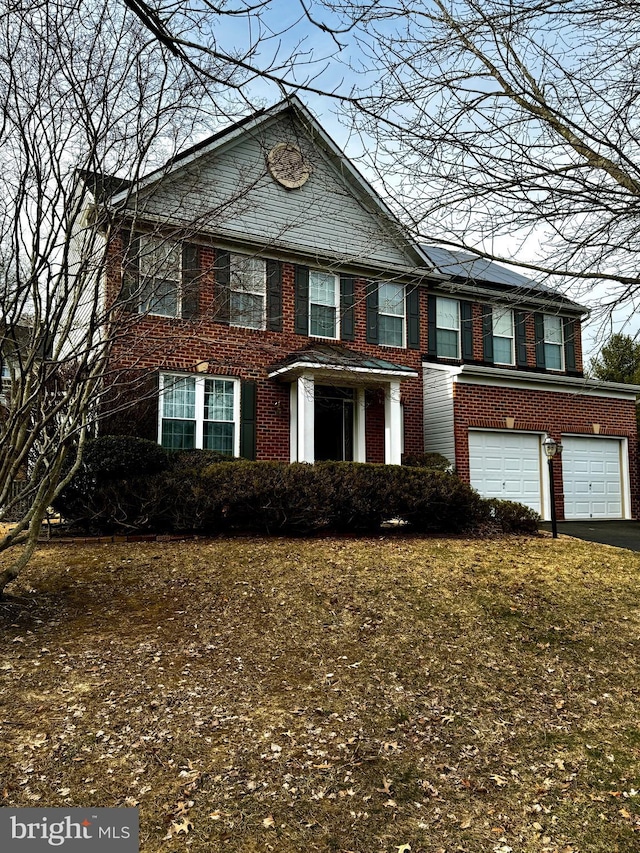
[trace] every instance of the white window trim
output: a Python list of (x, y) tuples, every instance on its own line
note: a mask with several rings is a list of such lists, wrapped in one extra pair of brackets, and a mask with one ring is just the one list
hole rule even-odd
[[(398, 349), (406, 349), (407, 345), (407, 309), (406, 305), (407, 299), (407, 290), (404, 284), (397, 285), (402, 288), (403, 293), (402, 304), (403, 311), (402, 315), (398, 314), (392, 314), (382, 311), (379, 302), (378, 311), (378, 317), (387, 316), (395, 318), (402, 317), (402, 342), (400, 345), (387, 343), (380, 341), (380, 334), (378, 331), (378, 342), (380, 346)], [(383, 284), (397, 284), (394, 282), (380, 282), (378, 289), (378, 295)]]
[[(340, 285), (340, 277), (335, 274), (321, 270), (309, 270), (309, 288), (308, 311), (309, 337), (325, 340), (340, 340), (341, 328), (341, 322), (340, 300), (341, 296)], [(322, 307), (333, 307), (335, 310), (335, 335), (331, 336), (322, 335), (311, 332), (311, 308), (312, 304)], [(311, 298), (311, 277), (314, 273), (320, 273), (323, 275), (333, 277), (334, 283), (335, 304), (332, 306), (326, 306), (321, 303), (314, 302)]]
[[(253, 326), (248, 326), (244, 324), (230, 321), (229, 325), (235, 328), (243, 328), (259, 330), (266, 330), (266, 321), (267, 277), (266, 260), (247, 254), (236, 252), (229, 252), (230, 271), (229, 280), (229, 293), (244, 293), (262, 297), (261, 324), (259, 327)], [(262, 265), (263, 279), (263, 287), (262, 291), (258, 291), (246, 289), (240, 290), (232, 286), (232, 281), (231, 268), (234, 262), (234, 258), (245, 259), (251, 259), (261, 261)]]
[[(460, 300), (449, 297), (444, 297), (436, 296), (436, 357), (440, 358), (461, 360), (461, 354), (462, 338), (461, 331), (461, 321)], [(437, 344), (437, 334), (438, 330), (449, 331), (454, 331), (457, 335), (457, 352), (456, 356), (441, 355), (438, 351)], [(457, 306), (457, 324), (453, 326), (446, 326), (438, 325), (438, 303), (443, 300), (454, 302)]]
[(195, 420), (196, 424), (195, 437), (195, 449), (203, 449), (205, 385), (205, 380), (220, 380), (232, 382), (234, 386), (234, 410), (233, 414), (234, 434), (234, 440), (233, 457), (240, 457), (240, 395), (241, 391), (240, 380), (234, 377), (205, 374), (180, 373), (172, 372), (161, 372), (159, 378), (158, 430), (157, 435), (158, 444), (162, 444), (163, 408), (163, 396), (166, 380), (189, 378), (195, 378)]
[[(545, 349), (545, 365), (546, 369), (554, 370), (560, 372), (565, 372), (564, 333), (564, 325), (563, 318), (558, 315), (548, 314), (543, 314), (543, 346)], [(546, 346), (548, 345), (560, 348), (560, 368), (550, 367), (546, 366)], [(556, 341), (547, 340), (547, 318), (559, 320), (560, 324), (560, 333), (561, 339), (560, 344)]]
[[(511, 366), (515, 365), (515, 330), (513, 309), (508, 309), (494, 308), (492, 312), (492, 332), (494, 340), (494, 363)], [(495, 338), (510, 340), (510, 362), (498, 361), (495, 357)], [(508, 313), (510, 320), (511, 335), (507, 336), (502, 334), (498, 335), (495, 331), (495, 324), (498, 316), (503, 316)]]

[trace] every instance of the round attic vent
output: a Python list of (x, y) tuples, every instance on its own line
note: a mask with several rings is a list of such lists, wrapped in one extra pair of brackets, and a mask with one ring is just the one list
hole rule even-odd
[(293, 143), (286, 142), (276, 144), (269, 152), (267, 156), (267, 165), (270, 173), (275, 180), (283, 186), (289, 189), (294, 189), (303, 186), (309, 178), (312, 170), (305, 160), (299, 147)]

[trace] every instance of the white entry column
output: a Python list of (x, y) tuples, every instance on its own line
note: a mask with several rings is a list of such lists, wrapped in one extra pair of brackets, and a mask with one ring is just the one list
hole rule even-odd
[(390, 381), (385, 392), (385, 464), (401, 464), (402, 442), (402, 424), (399, 381)]
[(315, 425), (314, 380), (313, 375), (304, 373), (291, 385), (291, 437), (290, 441), (291, 449), (290, 457), (291, 461), (314, 463)]
[(365, 392), (365, 388), (357, 388), (356, 391), (354, 404), (353, 449), (353, 460), (356, 462), (366, 462), (366, 415)]

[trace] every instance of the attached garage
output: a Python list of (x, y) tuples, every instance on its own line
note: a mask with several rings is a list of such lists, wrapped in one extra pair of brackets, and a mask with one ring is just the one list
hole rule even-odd
[(566, 520), (595, 519), (619, 519), (625, 517), (625, 495), (623, 442), (619, 439), (596, 436), (562, 436), (563, 448), (562, 461), (565, 516)]
[(542, 436), (536, 433), (520, 433), (507, 431), (475, 430), (471, 429), (469, 436), (470, 483), (484, 497), (517, 501), (530, 507), (543, 516), (545, 511), (543, 500), (542, 450), (541, 446)]

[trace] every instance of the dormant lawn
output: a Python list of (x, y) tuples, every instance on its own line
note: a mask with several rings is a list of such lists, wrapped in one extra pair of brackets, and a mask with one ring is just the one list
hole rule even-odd
[(2, 653), (0, 664), (0, 792), (3, 806), (140, 806), (141, 851), (325, 853), (632, 853), (640, 848), (640, 554), (561, 538), (447, 539), (390, 537), (375, 539), (224, 539), (204, 541), (43, 546), (0, 610)]

